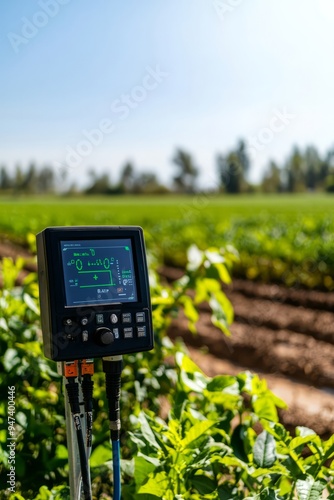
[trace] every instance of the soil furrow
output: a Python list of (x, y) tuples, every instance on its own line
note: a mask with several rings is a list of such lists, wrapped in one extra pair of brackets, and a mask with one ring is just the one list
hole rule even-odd
[(238, 292), (249, 298), (257, 298), (268, 299), (274, 302), (300, 307), (299, 306), (307, 308), (320, 310), (334, 312), (334, 293), (319, 291), (294, 288), (288, 288), (281, 285), (271, 284), (263, 284), (245, 280), (238, 279), (234, 279), (232, 287), (228, 287), (235, 292)]
[(263, 327), (234, 323), (231, 328), (232, 336), (227, 338), (216, 328), (211, 325), (209, 313), (203, 313), (198, 323), (198, 332), (195, 336), (189, 331), (186, 318), (181, 317), (173, 322), (169, 330), (169, 335), (173, 338), (181, 337), (187, 344), (198, 348), (207, 347), (210, 353), (219, 358), (228, 360), (256, 371), (260, 370), (272, 374), (282, 374), (311, 385), (322, 388), (334, 388), (334, 345), (317, 340), (309, 336), (286, 330), (272, 330)]
[(275, 330), (290, 330), (297, 333), (308, 335), (320, 340), (334, 344), (334, 312), (321, 311), (300, 306), (298, 307), (279, 303), (274, 301), (255, 298), (249, 298), (240, 293), (234, 292), (228, 292), (227, 294), (233, 305), (235, 314), (235, 321), (248, 324), (252, 326), (265, 327)]

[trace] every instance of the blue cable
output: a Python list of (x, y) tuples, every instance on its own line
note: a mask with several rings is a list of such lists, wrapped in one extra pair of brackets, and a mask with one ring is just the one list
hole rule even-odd
[(120, 462), (121, 464), (120, 457), (120, 441), (118, 440), (113, 440), (112, 443), (113, 470), (113, 500), (121, 500), (121, 473)]

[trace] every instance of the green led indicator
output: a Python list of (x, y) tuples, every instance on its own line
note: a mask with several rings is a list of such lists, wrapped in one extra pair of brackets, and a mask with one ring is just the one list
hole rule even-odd
[(125, 248), (124, 246), (125, 250), (129, 251), (130, 250), (129, 246), (125, 246)]

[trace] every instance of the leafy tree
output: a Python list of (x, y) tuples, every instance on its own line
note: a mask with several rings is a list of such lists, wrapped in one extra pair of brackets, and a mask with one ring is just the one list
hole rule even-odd
[(276, 193), (281, 191), (282, 187), (281, 170), (277, 164), (272, 160), (269, 165), (268, 169), (265, 173), (262, 183), (262, 191), (270, 193)]
[(135, 170), (133, 165), (131, 162), (127, 162), (124, 166), (121, 172), (119, 184), (123, 192), (127, 193), (131, 193), (133, 191), (135, 182)]
[(306, 150), (304, 155), (305, 163), (305, 178), (306, 188), (311, 191), (313, 191), (316, 189), (320, 179), (320, 173), (321, 159), (317, 150), (314, 146), (309, 146)]
[(12, 186), (12, 180), (10, 176), (7, 171), (6, 167), (4, 166), (3, 165), (0, 169), (0, 190), (5, 190), (3, 191), (10, 189)]
[(55, 183), (55, 177), (53, 169), (50, 167), (46, 166), (38, 173), (37, 184), (37, 191), (41, 193), (50, 193), (54, 191)]
[(178, 149), (175, 154), (173, 161), (177, 167), (178, 171), (173, 180), (177, 191), (185, 193), (191, 193), (195, 192), (196, 186), (196, 179), (198, 175), (198, 169), (195, 165), (192, 156), (188, 153), (182, 149)]
[(35, 193), (37, 189), (38, 174), (37, 171), (35, 163), (31, 163), (25, 175), (21, 187), (22, 185), (22, 191), (26, 192), (27, 193)]
[(13, 182), (13, 186), (15, 191), (19, 191), (22, 190), (23, 182), (24, 184), (25, 175), (20, 165), (17, 165), (15, 171)]
[(227, 192), (232, 194), (236, 194), (246, 190), (247, 185), (246, 180), (247, 175), (250, 169), (250, 160), (247, 153), (246, 146), (242, 139), (238, 144), (236, 149), (227, 154), (226, 156), (218, 155), (217, 160), (217, 167), (220, 186)]
[(304, 164), (304, 159), (299, 149), (295, 147), (290, 158), (288, 160), (285, 168), (287, 176), (287, 192), (299, 192), (305, 189)]
[(91, 184), (85, 191), (86, 194), (109, 194), (111, 189), (109, 177), (108, 173), (104, 173), (99, 176), (98, 176), (94, 170), (90, 170), (89, 173), (90, 178), (91, 176), (92, 182)]
[(138, 175), (135, 180), (133, 190), (135, 193), (152, 194), (160, 194), (168, 192), (168, 189), (160, 184), (156, 174), (149, 172), (143, 172)]
[(331, 193), (331, 188), (328, 187), (332, 184), (331, 177), (333, 176), (334, 172), (334, 149), (330, 149), (332, 150), (329, 150), (324, 161), (323, 160), (320, 166), (320, 176), (319, 182), (321, 183), (321, 187), (325, 189), (326, 191), (330, 191)]

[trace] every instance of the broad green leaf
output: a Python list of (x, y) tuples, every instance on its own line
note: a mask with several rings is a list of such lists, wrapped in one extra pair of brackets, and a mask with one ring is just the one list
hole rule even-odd
[(233, 449), (235, 456), (239, 459), (246, 463), (248, 462), (248, 458), (245, 449), (245, 438), (246, 426), (239, 424), (234, 430), (231, 439), (231, 445)]
[(322, 444), (324, 444), (324, 457), (326, 460), (330, 458), (334, 455), (334, 435)]
[(36, 302), (35, 301), (29, 294), (25, 293), (24, 292), (23, 298), (25, 303), (35, 314), (39, 314), (39, 309)]
[(231, 334), (229, 327), (233, 320), (233, 310), (226, 298), (226, 303), (223, 307), (221, 303), (217, 298), (217, 295), (210, 298), (209, 302), (212, 312), (211, 320), (214, 326), (220, 329), (226, 336), (230, 336)]
[(202, 371), (187, 355), (180, 351), (176, 353), (176, 362), (179, 367), (183, 370), (189, 373), (194, 373), (199, 372), (204, 375)]
[(315, 481), (313, 477), (309, 477), (305, 480), (297, 480), (296, 487), (298, 495), (298, 500), (316, 500), (320, 499), (324, 490), (326, 485), (319, 481)]
[(8, 332), (9, 331), (7, 323), (5, 319), (6, 318), (0, 317), (0, 331), (1, 329), (6, 332)]
[(232, 467), (241, 468), (249, 473), (249, 468), (247, 464), (242, 460), (238, 459), (237, 456), (233, 456), (233, 454), (230, 456), (221, 456), (215, 455), (211, 460), (212, 463), (218, 463), (228, 467)]
[(221, 392), (210, 392), (204, 389), (203, 393), (210, 403), (217, 405), (223, 406), (226, 409), (235, 410), (238, 408), (239, 404), (241, 401), (241, 396), (235, 395), (229, 394), (231, 393)]
[(253, 407), (254, 411), (259, 418), (268, 420), (272, 422), (278, 422), (278, 416), (276, 407), (274, 403), (268, 398), (260, 396), (253, 403)]
[(199, 367), (187, 356), (180, 352), (178, 352), (176, 356), (176, 361), (179, 366), (181, 370), (181, 374), (180, 378), (185, 386), (192, 391), (202, 393), (206, 386), (209, 379), (210, 378), (206, 377)]
[(258, 468), (254, 470), (255, 471), (250, 474), (254, 478), (259, 478), (259, 477), (268, 475), (273, 474), (288, 475), (288, 472), (286, 468), (281, 464), (275, 464), (275, 465), (269, 468)]
[(240, 394), (239, 389), (238, 383), (235, 377), (234, 376), (222, 375), (216, 375), (207, 385), (207, 390), (210, 391), (223, 391), (232, 394), (236, 395)]
[(157, 450), (161, 449), (148, 422), (144, 413), (142, 411), (139, 415), (138, 420), (141, 426), (141, 429), (140, 429), (144, 439), (146, 439), (147, 443)]
[(166, 493), (169, 488), (169, 481), (166, 473), (167, 472), (163, 471), (156, 474), (151, 474), (147, 482), (138, 489), (138, 494), (149, 494), (155, 496), (160, 500), (164, 497)]
[(313, 441), (317, 439), (317, 435), (314, 433), (312, 434), (310, 434), (303, 437), (296, 437), (292, 439), (289, 445), (289, 449), (294, 450), (299, 447), (302, 446), (306, 445), (308, 443)]
[(192, 475), (191, 481), (192, 485), (196, 488), (201, 495), (206, 495), (212, 493), (215, 489), (217, 487), (216, 482), (211, 479), (205, 475), (203, 474), (197, 474), (193, 476)]
[(207, 420), (206, 421), (202, 421), (197, 423), (192, 427), (190, 429), (182, 440), (181, 443), (182, 448), (185, 449), (191, 444), (204, 434), (211, 428), (217, 424), (216, 422)]
[(195, 334), (196, 333), (196, 329), (195, 324), (198, 320), (199, 319), (199, 315), (198, 311), (194, 306), (192, 298), (186, 295), (185, 295), (179, 300), (182, 304), (184, 309), (184, 313), (186, 317), (189, 321), (188, 323), (188, 327), (191, 332)]
[(55, 456), (60, 459), (67, 459), (68, 457), (68, 448), (64, 445), (57, 445), (56, 450)]
[(280, 486), (280, 495), (284, 498), (285, 498), (284, 494), (285, 495), (289, 494), (291, 491), (291, 483), (289, 479), (288, 478), (288, 474), (285, 475), (287, 476), (282, 476), (279, 486)]
[(156, 468), (155, 464), (151, 463), (142, 455), (140, 456), (136, 456), (134, 460), (135, 463), (134, 476), (136, 482), (137, 488), (146, 480), (149, 474), (153, 472)]
[(296, 435), (302, 437), (310, 436), (311, 435), (315, 435), (316, 433), (311, 429), (307, 427), (299, 426), (296, 429)]
[(13, 370), (16, 366), (20, 365), (21, 361), (17, 350), (15, 349), (10, 348), (6, 350), (6, 351), (3, 358), (3, 364), (6, 371), (9, 372)]
[(222, 264), (216, 264), (216, 267), (218, 271), (221, 281), (226, 284), (230, 284), (232, 282), (231, 277), (225, 265), (225, 264), (220, 263)]
[(106, 442), (102, 444), (97, 446), (93, 451), (90, 458), (90, 463), (91, 467), (95, 467), (100, 466), (104, 464), (112, 459), (112, 452), (110, 443), (106, 441)]
[(255, 464), (259, 467), (264, 468), (268, 468), (272, 467), (276, 460), (276, 445), (274, 437), (266, 431), (263, 431), (258, 437), (255, 442), (253, 450), (254, 460)]

